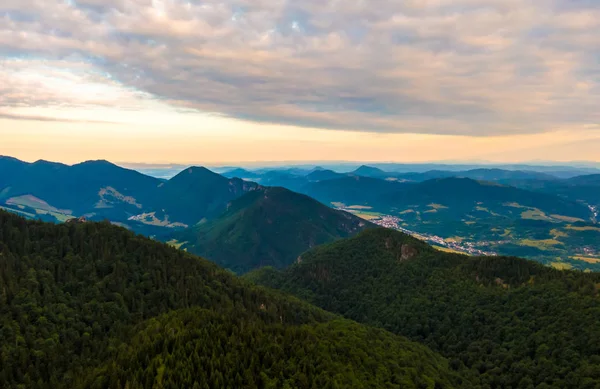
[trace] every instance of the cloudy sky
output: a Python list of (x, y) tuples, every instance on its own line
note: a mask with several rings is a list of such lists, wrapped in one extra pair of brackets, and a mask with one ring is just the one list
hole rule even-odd
[(1, 0), (0, 5), (0, 153), (30, 160), (41, 158), (70, 162), (99, 158), (125, 162), (208, 162), (335, 160), (398, 161), (487, 160), (491, 161), (570, 160), (600, 160), (600, 1), (594, 0), (288, 0)]

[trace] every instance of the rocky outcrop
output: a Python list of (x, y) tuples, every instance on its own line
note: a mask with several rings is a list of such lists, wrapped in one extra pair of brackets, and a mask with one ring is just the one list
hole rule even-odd
[(414, 247), (408, 244), (405, 244), (401, 246), (401, 254), (400, 259), (401, 261), (405, 261), (410, 259), (418, 255), (418, 250)]

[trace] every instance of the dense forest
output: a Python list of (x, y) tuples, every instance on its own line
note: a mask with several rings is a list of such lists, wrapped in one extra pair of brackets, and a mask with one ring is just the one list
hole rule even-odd
[(190, 252), (205, 257), (225, 268), (240, 274), (265, 266), (284, 268), (292, 263), (305, 251), (318, 245), (351, 236), (374, 225), (365, 220), (346, 212), (332, 209), (307, 196), (299, 194), (283, 188), (263, 188), (251, 192), (231, 202), (227, 211), (217, 218), (187, 229), (167, 235), (166, 240), (173, 239)]
[(162, 388), (397, 388), (446, 388), (470, 385), (451, 371), (446, 360), (425, 347), (396, 335), (343, 319), (278, 292), (255, 286), (204, 260), (106, 223), (71, 222), (60, 225), (31, 221), (0, 211), (0, 383), (2, 388), (101, 388), (105, 389)]
[(376, 229), (365, 231), (356, 237), (316, 248), (302, 255), (297, 264), (282, 272), (267, 268), (248, 274), (248, 279), (292, 293), (329, 311), (339, 313), (348, 318), (388, 330), (424, 344), (448, 358), (452, 369), (473, 374), (475, 386), (489, 388), (600, 388), (600, 274), (556, 270), (522, 259), (506, 257), (488, 257), (476, 258), (440, 252), (413, 238), (392, 230)]

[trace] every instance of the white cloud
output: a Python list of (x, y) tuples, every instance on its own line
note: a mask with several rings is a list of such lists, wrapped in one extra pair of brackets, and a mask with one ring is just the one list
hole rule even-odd
[[(175, 105), (244, 119), (324, 128), (384, 132), (407, 132), (478, 135), (539, 132), (564, 125), (581, 125), (600, 122), (600, 75), (597, 64), (600, 53), (600, 7), (576, 6), (567, 0), (525, 2), (514, 0), (443, 0), (396, 2), (380, 0), (339, 1), (235, 0), (225, 1), (143, 0), (77, 0), (70, 5), (61, 0), (4, 0), (0, 6), (0, 51), (24, 57), (20, 72), (7, 68), (13, 59), (0, 64), (1, 105), (106, 104), (123, 99), (135, 107), (136, 90)], [(53, 61), (58, 75), (41, 72), (45, 80), (23, 79), (23, 74), (35, 74), (40, 58)], [(92, 90), (106, 84), (107, 92), (97, 89), (91, 94), (75, 86), (84, 82)], [(63, 86), (52, 84), (55, 76)], [(76, 77), (69, 85), (64, 79)]]

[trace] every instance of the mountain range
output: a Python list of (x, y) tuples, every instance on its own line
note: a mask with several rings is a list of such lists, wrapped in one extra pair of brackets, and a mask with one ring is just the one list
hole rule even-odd
[[(363, 166), (350, 173), (341, 173), (319, 167), (309, 169), (229, 170), (226, 177), (202, 167), (188, 167), (169, 180), (150, 177), (105, 161), (90, 161), (71, 166), (44, 161), (29, 163), (6, 157), (0, 157), (0, 206), (26, 217), (58, 222), (83, 216), (91, 220), (108, 220), (116, 224), (205, 256), (236, 272), (245, 272), (264, 265), (286, 267), (303, 251), (319, 244), (350, 236), (369, 224), (366, 220), (431, 236), (429, 240), (464, 251), (475, 246), (479, 251), (523, 256), (557, 266), (596, 270), (600, 263), (596, 220), (600, 198), (599, 174), (566, 179), (552, 177), (544, 172), (485, 169), (457, 172), (402, 173), (390, 173), (371, 166)], [(258, 182), (236, 177), (238, 173), (255, 177)], [(280, 184), (287, 189), (268, 189), (274, 184)], [(265, 202), (266, 192), (278, 194)]]
[(141, 232), (161, 230), (155, 227), (185, 227), (218, 215), (223, 212), (230, 201), (250, 191), (258, 189), (259, 185), (239, 179), (228, 179), (201, 167), (188, 168), (169, 180), (162, 180), (120, 167), (106, 161), (90, 161), (71, 166), (43, 161), (27, 163), (3, 156), (0, 160), (0, 204), (28, 215), (39, 216), (48, 220), (56, 219), (62, 221), (72, 217), (84, 216), (93, 220), (108, 219)]

